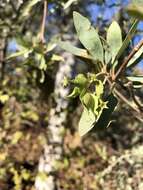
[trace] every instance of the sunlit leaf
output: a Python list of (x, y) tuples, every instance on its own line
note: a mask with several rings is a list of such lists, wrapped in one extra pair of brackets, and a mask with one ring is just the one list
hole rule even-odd
[(141, 20), (143, 20), (143, 10), (142, 12), (143, 4), (142, 6), (133, 4), (131, 4), (127, 7), (127, 11), (129, 15)]
[(87, 59), (92, 59), (92, 57), (88, 54), (87, 50), (79, 48), (78, 48), (74, 46), (69, 42), (59, 42), (59, 46), (63, 49), (73, 54), (74, 55), (81, 57), (83, 57)]
[(93, 113), (94, 111), (95, 115), (99, 115), (98, 114), (97, 108), (98, 110), (99, 97), (93, 94), (91, 94), (94, 100), (94, 108)]
[(87, 110), (87, 109), (85, 106), (79, 122), (79, 126), (78, 130), (81, 137), (82, 136), (84, 135), (91, 130), (94, 126), (94, 124), (96, 120), (95, 114), (90, 110)]
[(40, 83), (43, 83), (45, 79), (45, 74), (43, 70), (41, 70), (41, 71)]
[(19, 51), (15, 53), (13, 53), (5, 59), (8, 59), (6, 60), (13, 59), (14, 59), (20, 56), (22, 56), (30, 51), (26, 49), (25, 50)]
[(46, 51), (49, 52), (56, 48), (57, 44), (55, 43), (49, 43), (47, 46), (47, 47)]
[(143, 45), (135, 54), (130, 60), (127, 65), (127, 67), (133, 66), (138, 63), (142, 58), (143, 60)]
[(29, 0), (31, 1), (27, 1), (27, 2), (22, 10), (22, 12), (21, 16), (23, 17), (28, 16), (33, 6), (37, 4), (37, 3), (41, 1), (42, 0)]
[(26, 36), (22, 37), (18, 35), (17, 37), (16, 35), (16, 42), (18, 45), (18, 47), (19, 45), (22, 50), (23, 48), (26, 49), (31, 49), (33, 45), (32, 42), (31, 38), (29, 36), (29, 38)]
[(113, 64), (115, 64), (117, 60), (121, 57), (122, 53), (125, 51), (129, 44), (136, 30), (138, 24), (138, 20), (135, 20), (132, 25), (124, 41), (123, 42), (123, 43), (116, 56), (113, 62)]
[(130, 15), (138, 19), (143, 20), (143, 10), (142, 12), (143, 5), (143, 1), (141, 0), (131, 0), (130, 4), (127, 6), (127, 11), (129, 14)]
[(14, 133), (11, 144), (13, 144), (13, 145), (18, 143), (18, 141), (22, 138), (23, 134), (21, 131), (18, 131)]
[(7, 102), (9, 99), (9, 95), (5, 94), (1, 94), (0, 92), (0, 102), (3, 103)]
[(87, 109), (90, 110), (91, 109), (94, 113), (94, 99), (92, 95), (90, 94), (92, 93), (87, 93), (89, 92), (85, 93), (85, 94), (82, 99), (82, 102)]
[(127, 79), (132, 82), (133, 87), (137, 89), (140, 88), (142, 88), (143, 86), (143, 76), (128, 76)]
[(134, 82), (138, 82), (143, 84), (143, 76), (131, 76), (126, 78), (129, 78), (127, 79)]
[(73, 15), (74, 23), (79, 39), (85, 48), (87, 49), (94, 59), (99, 61), (103, 62), (104, 58), (103, 53), (103, 49), (102, 44), (100, 40), (99, 36), (96, 30), (91, 25), (91, 24), (87, 18), (83, 16), (76, 12), (74, 12)]
[(107, 31), (107, 42), (109, 46), (110, 51), (112, 56), (112, 62), (113, 62), (118, 52), (122, 45), (122, 35), (120, 27), (116, 21), (113, 21), (111, 25), (110, 25), (108, 30)]
[(53, 54), (51, 58), (51, 61), (64, 61), (64, 58), (61, 56), (54, 54)]
[(99, 97), (103, 94), (104, 88), (102, 81), (98, 80), (96, 83), (96, 95)]
[(66, 97), (70, 98), (74, 98), (77, 97), (80, 93), (80, 89), (77, 87), (75, 87), (71, 93), (72, 94), (70, 94)]
[(143, 87), (143, 84), (139, 83), (141, 82), (133, 82), (133, 87), (134, 89), (138, 89)]
[(69, 0), (65, 3), (64, 4), (63, 6), (64, 8), (65, 9), (69, 8), (72, 4), (78, 1), (79, 0)]
[(44, 72), (47, 68), (46, 60), (45, 60), (44, 56), (40, 56), (40, 63), (39, 68), (40, 70), (44, 70)]
[(86, 86), (88, 82), (88, 81), (84, 74), (79, 74), (75, 77), (74, 81), (73, 79), (72, 81), (74, 84), (79, 86), (80, 87), (86, 87)]
[(33, 121), (36, 122), (39, 120), (39, 116), (38, 115), (35, 111), (29, 110), (27, 111), (25, 111), (21, 113), (22, 118), (26, 119), (27, 121), (28, 119)]

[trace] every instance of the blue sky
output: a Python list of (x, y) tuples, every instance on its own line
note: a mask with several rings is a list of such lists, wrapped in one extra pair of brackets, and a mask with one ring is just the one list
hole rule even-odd
[[(100, 15), (102, 16), (103, 20), (104, 22), (104, 20), (108, 21), (109, 24), (111, 21), (118, 12), (120, 8), (120, 6), (111, 6), (111, 5), (120, 3), (122, 7), (123, 7), (127, 6), (130, 1), (128, 0), (106, 0), (105, 6), (103, 3), (103, 6), (97, 5), (95, 3), (91, 4), (87, 7), (87, 9), (90, 15), (91, 19), (91, 20), (94, 24), (95, 26), (97, 21), (97, 20)], [(135, 36), (133, 42), (134, 46), (135, 45), (142, 39), (143, 39), (143, 32), (140, 34)], [(138, 29), (143, 31), (143, 21), (140, 21), (138, 25)], [(139, 68), (143, 68), (143, 59), (138, 65)]]

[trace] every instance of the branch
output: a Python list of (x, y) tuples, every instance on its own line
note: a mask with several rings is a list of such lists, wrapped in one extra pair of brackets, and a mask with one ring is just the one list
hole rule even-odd
[[(109, 84), (113, 91), (113, 88), (115, 89), (114, 90), (115, 94), (124, 102), (133, 110), (137, 113), (140, 114), (141, 114), (140, 110), (136, 107), (134, 107), (126, 97), (122, 95), (119, 91), (113, 87), (113, 84), (111, 82), (109, 79), (108, 77), (107, 80)], [(141, 122), (143, 122), (143, 119), (136, 114), (137, 115), (133, 115)]]
[[(124, 102), (129, 106), (131, 106), (129, 107), (133, 109), (131, 110), (133, 110), (139, 114), (141, 113), (140, 110), (139, 110), (130, 103), (126, 97), (121, 94), (118, 90), (114, 89), (115, 94)], [(143, 120), (139, 115), (135, 114), (134, 116), (141, 122), (143, 122)]]
[(47, 5), (47, 0), (44, 1), (44, 6), (43, 17), (42, 21), (40, 34), (39, 37), (41, 42), (44, 43), (45, 43), (45, 39), (44, 35), (45, 31), (46, 20), (47, 14), (47, 9), (48, 3)]
[(129, 100), (116, 89), (114, 89), (115, 94), (123, 101), (135, 111), (139, 113), (141, 112), (135, 107), (131, 104)]
[(143, 110), (143, 104), (141, 104), (141, 103), (137, 98), (134, 92), (133, 86), (131, 82), (129, 82), (125, 87), (118, 79), (117, 82), (121, 87), (122, 89), (129, 93), (129, 94), (132, 98), (134, 102), (138, 108), (142, 113)]
[(113, 78), (113, 80), (116, 80), (120, 74), (124, 69), (127, 65), (131, 58), (135, 55), (138, 50), (139, 52), (139, 50), (143, 45), (143, 40), (141, 40), (133, 49), (129, 55), (123, 62), (118, 70)]
[(130, 91), (131, 91), (131, 95), (135, 103), (138, 107), (140, 111), (143, 111), (143, 106), (140, 101), (139, 101), (135, 95), (133, 88), (131, 88)]

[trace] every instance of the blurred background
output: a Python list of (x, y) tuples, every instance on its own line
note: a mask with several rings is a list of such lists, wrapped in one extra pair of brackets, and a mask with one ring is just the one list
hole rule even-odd
[[(87, 17), (97, 29), (102, 37), (105, 37), (107, 29), (114, 19), (118, 22), (122, 30), (123, 37), (124, 39), (131, 25), (131, 19), (126, 12), (125, 7), (131, 2), (127, 0), (75, 0), (71, 1), (59, 0), (51, 0), (47, 1), (47, 11), (45, 30), (45, 40), (44, 45), (49, 50), (45, 54), (41, 53), (43, 46), (36, 46), (41, 30), (41, 26), (43, 15), (44, 1), (40, 0), (35, 1), (23, 0), (0, 0), (0, 190), (103, 190), (143, 190), (143, 124), (134, 117), (134, 114), (127, 105), (121, 102), (113, 116), (114, 121), (110, 127), (106, 129), (97, 129), (92, 131), (85, 136), (81, 138), (78, 133), (78, 123), (82, 109), (78, 99), (69, 100), (65, 97), (71, 90), (63, 87), (62, 82), (65, 76), (72, 78), (77, 74), (91, 72), (92, 68), (76, 57), (64, 51), (55, 45), (58, 39), (67, 40), (79, 47), (81, 47), (74, 28), (72, 15), (73, 11), (77, 11)], [(136, 33), (124, 55), (127, 56), (130, 51), (143, 37), (143, 23), (140, 20)], [(138, 74), (143, 74), (143, 64), (141, 60), (135, 67), (128, 71)], [(7, 57), (21, 50), (18, 57), (11, 59), (7, 59)], [(143, 88), (135, 92), (142, 98), (143, 96)]]

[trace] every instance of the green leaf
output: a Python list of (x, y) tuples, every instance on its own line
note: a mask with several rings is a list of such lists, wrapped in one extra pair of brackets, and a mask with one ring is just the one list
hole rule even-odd
[(33, 6), (37, 4), (37, 3), (41, 1), (42, 0), (29, 0), (26, 4), (22, 10), (21, 16), (23, 17), (28, 16)]
[(80, 93), (81, 92), (79, 88), (77, 87), (75, 87), (71, 93), (72, 94), (70, 94), (66, 97), (70, 98), (74, 98), (77, 97)]
[(24, 50), (16, 52), (17, 53), (13, 53), (5, 59), (7, 59), (7, 60), (11, 59), (15, 59), (15, 58), (23, 55), (28, 53), (30, 51), (28, 49), (24, 49)]
[(65, 3), (64, 4), (63, 6), (64, 8), (65, 9), (69, 8), (72, 4), (78, 1), (79, 0), (69, 0)]
[(59, 61), (57, 62), (61, 61), (64, 61), (64, 58), (61, 56), (54, 54), (53, 54), (51, 58), (51, 61)]
[(43, 70), (39, 70), (41, 71), (40, 74), (41, 72), (40, 83), (43, 83), (45, 79), (45, 74)]
[(116, 97), (112, 94), (107, 98), (106, 102), (107, 101), (108, 102), (107, 105), (108, 109), (103, 109), (103, 111), (100, 116), (96, 124), (95, 125), (96, 127), (100, 127), (104, 128), (107, 127), (110, 122), (111, 116), (117, 105), (118, 101)]
[(138, 89), (143, 87), (143, 84), (139, 83), (141, 82), (133, 82), (133, 87), (134, 89)]
[(122, 35), (120, 27), (116, 21), (113, 21), (111, 25), (110, 25), (108, 30), (107, 31), (107, 42), (109, 46), (112, 57), (112, 62), (113, 62), (118, 52), (122, 45)]
[(46, 62), (45, 57), (40, 55), (40, 62), (39, 69), (42, 70), (46, 71), (47, 67), (47, 66)]
[(93, 94), (91, 94), (94, 100), (94, 110), (93, 111), (95, 115), (98, 115), (98, 110), (97, 112), (99, 101), (99, 97)]
[(104, 58), (103, 51), (102, 43), (101, 42), (98, 34), (96, 30), (91, 25), (91, 24), (87, 18), (81, 15), (77, 12), (74, 12), (73, 15), (74, 24), (78, 35), (79, 39), (83, 45), (89, 52), (93, 57), (95, 60), (103, 62)]
[(59, 46), (63, 49), (73, 54), (74, 55), (81, 57), (83, 57), (87, 59), (92, 59), (92, 57), (88, 54), (87, 50), (75, 47), (76, 46), (71, 45), (71, 43), (69, 42), (59, 42)]
[(104, 49), (105, 47), (105, 62), (106, 64), (110, 63), (111, 60), (112, 62), (111, 48), (110, 50), (109, 46), (105, 46)]
[(137, 5), (131, 4), (127, 7), (127, 11), (129, 15), (134, 17), (140, 20), (143, 20), (143, 14), (142, 7)]
[(19, 140), (23, 137), (23, 133), (20, 131), (16, 131), (18, 132), (15, 132), (12, 138), (11, 144), (13, 145), (17, 144)]
[(143, 5), (143, 1), (141, 0), (132, 0), (132, 2), (128, 5), (127, 10), (127, 11), (129, 15), (141, 20), (143, 20), (143, 10), (142, 12)]
[(0, 102), (2, 103), (6, 103), (9, 99), (9, 95), (7, 94), (3, 94), (0, 90)]
[(82, 102), (87, 109), (90, 110), (91, 109), (94, 113), (94, 99), (92, 95), (90, 94), (92, 93), (87, 93), (89, 92), (85, 93), (85, 94), (82, 98)]
[(117, 54), (113, 62), (113, 66), (115, 64), (117, 60), (121, 57), (122, 53), (125, 51), (129, 44), (136, 30), (138, 24), (138, 20), (135, 20), (132, 25), (125, 39), (122, 44), (122, 45)]
[(99, 97), (101, 97), (102, 93), (103, 95), (104, 87), (102, 81), (98, 80), (97, 82), (96, 80), (96, 95)]
[(142, 88), (143, 86), (143, 76), (131, 76), (126, 78), (130, 81), (132, 81), (133, 87), (136, 88)]
[(131, 58), (127, 65), (127, 67), (133, 66), (139, 62), (143, 57), (143, 45), (135, 54), (132, 58), (132, 60)]
[(95, 114), (90, 110), (87, 110), (85, 106), (79, 122), (79, 126), (78, 130), (81, 137), (82, 136), (84, 135), (91, 130), (94, 126), (94, 124), (96, 120)]
[(133, 82), (138, 82), (143, 84), (143, 76), (129, 76), (131, 77), (127, 77), (127, 79)]
[(72, 80), (72, 83), (78, 86), (84, 88), (82, 87), (86, 88), (86, 84), (87, 86), (88, 81), (84, 74), (78, 74), (74, 80)]
[(19, 35), (17, 36), (16, 37), (16, 41), (18, 45), (19, 45), (21, 49), (33, 49), (33, 43), (30, 37), (25, 36), (21, 38), (21, 36)]

